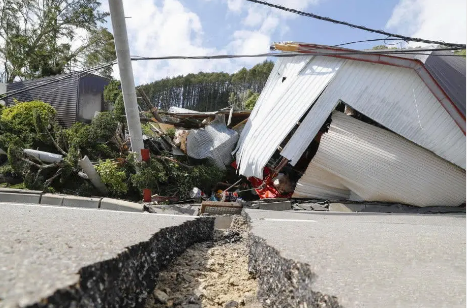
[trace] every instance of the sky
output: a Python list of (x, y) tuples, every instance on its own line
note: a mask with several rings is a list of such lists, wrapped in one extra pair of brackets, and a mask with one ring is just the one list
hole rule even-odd
[[(224, 54), (252, 54), (269, 52), (269, 47), (273, 42), (294, 41), (330, 45), (334, 45), (354, 41), (381, 38), (385, 36), (305, 17), (241, 0), (123, 0), (127, 26), (131, 56), (194, 56)], [(466, 43), (466, 0), (443, 0), (435, 0), (269, 0), (269, 2), (335, 19), (403, 35), (455, 43)], [(224, 72), (233, 73), (244, 67), (248, 68), (265, 60), (264, 58), (244, 58), (246, 59), (142, 61), (132, 63), (136, 84), (140, 85), (164, 78), (201, 72)], [(367, 49), (385, 42), (369, 42), (345, 46), (356, 49)], [(102, 0), (102, 10), (108, 11), (107, 0)], [(114, 77), (119, 78), (117, 66), (114, 66)], [(110, 18), (106, 25), (112, 33)], [(415, 47), (421, 44), (415, 43), (410, 45)]]

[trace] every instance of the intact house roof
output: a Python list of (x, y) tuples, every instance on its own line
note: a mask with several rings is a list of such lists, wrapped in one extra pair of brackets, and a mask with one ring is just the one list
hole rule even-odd
[(69, 74), (59, 75), (7, 84), (7, 92), (18, 91), (4, 100), (7, 106), (13, 104), (15, 99), (22, 102), (37, 100), (43, 101), (51, 105), (56, 109), (58, 121), (62, 126), (69, 127), (77, 121), (89, 121), (93, 118), (95, 111), (103, 111), (103, 90), (110, 80), (100, 76), (92, 74), (71, 73)]
[[(278, 59), (239, 139), (235, 153), (239, 173), (247, 177), (263, 178), (263, 169), (277, 152), (293, 166), (297, 164), (312, 142), (320, 138), (319, 132), (329, 117), (340, 118), (333, 112), (341, 101), (398, 136), (409, 141), (399, 143), (405, 147), (418, 147), (424, 151), (428, 151), (437, 158), (432, 160), (437, 166), (421, 162), (421, 168), (435, 168), (454, 183), (463, 177), (465, 186), (465, 95), (460, 94), (463, 86), (465, 92), (465, 62), (456, 60), (456, 64), (450, 63), (452, 57), (431, 58), (436, 55), (425, 55), (420, 60), (414, 55), (356, 54), (332, 55), (346, 50), (320, 45), (291, 43), (276, 47), (282, 50), (300, 52), (304, 56), (282, 57)], [(364, 169), (358, 174), (368, 178), (350, 179), (356, 185), (371, 182), (371, 177), (378, 177), (384, 172), (392, 173), (391, 168), (410, 165), (410, 161), (422, 158), (401, 155), (397, 148), (382, 146), (391, 136), (381, 133), (381, 139), (357, 139), (353, 148), (357, 151), (361, 147), (368, 147), (363, 151), (377, 152), (382, 159), (377, 163), (369, 166), (364, 155), (356, 155), (356, 166)], [(358, 195), (357, 191), (345, 186), (339, 179), (342, 174), (334, 174), (330, 181), (342, 190), (350, 190), (352, 196)], [(400, 199), (416, 205), (427, 205), (425, 201), (415, 196), (404, 195)], [(343, 166), (351, 162), (345, 160), (346, 154), (339, 156), (333, 149), (324, 156), (345, 158), (340, 162)], [(426, 192), (430, 190), (429, 185), (421, 180), (412, 184), (422, 186), (418, 191)], [(456, 201), (465, 198), (465, 190), (458, 192)], [(318, 154), (330, 147), (320, 146), (315, 157), (324, 157)], [(439, 178), (430, 180), (430, 185), (438, 185)], [(419, 153), (415, 149), (407, 149), (408, 153)], [(327, 56), (313, 56), (320, 53), (332, 54)], [(382, 184), (396, 186), (396, 181)], [(335, 129), (341, 129), (336, 121)]]

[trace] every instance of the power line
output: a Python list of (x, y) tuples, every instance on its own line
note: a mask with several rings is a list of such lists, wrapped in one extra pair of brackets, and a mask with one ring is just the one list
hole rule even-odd
[[(440, 55), (431, 53), (423, 53), (426, 52), (459, 50), (463, 48), (455, 48), (420, 49), (390, 50), (378, 50), (360, 51), (338, 52), (320, 52), (300, 53), (296, 52), (274, 53), (251, 54), (237, 55), (223, 55), (201, 56), (173, 56), (151, 57), (134, 56), (130, 59), (133, 61), (164, 60), (209, 60), (222, 59), (245, 58), (270, 57), (284, 57), (309, 56), (334, 56), (357, 55), (425, 55), (445, 57), (445, 56), (464, 57), (463, 55), (447, 54)], [(70, 73), (41, 83), (15, 90), (9, 91), (1, 95), (0, 94), (0, 99), (5, 99), (14, 95), (18, 94), (37, 88), (51, 84), (68, 78), (81, 76), (106, 67), (114, 65), (117, 61), (114, 61), (106, 64), (81, 71)], [(308, 49), (308, 51), (312, 51), (315, 49)]]
[(356, 41), (349, 42), (335, 45), (332, 45), (332, 47), (336, 47), (353, 44), (358, 43), (366, 42), (381, 41), (389, 41), (387, 40), (396, 41), (403, 41), (403, 39), (397, 38), (388, 38), (382, 39), (383, 38), (379, 39), (372, 39)]
[(377, 33), (391, 37), (395, 37), (400, 38), (406, 41), (411, 41), (432, 44), (436, 44), (446, 46), (466, 48), (465, 44), (446, 43), (441, 41), (436, 41), (418, 38), (414, 38), (400, 35), (380, 30), (372, 29), (367, 27), (349, 23), (344, 21), (341, 21), (326, 17), (293, 9), (263, 1), (259, 0), (245, 0), (247, 1), (267, 6), (289, 12), (308, 17), (314, 18), (320, 20), (331, 22), (337, 24), (345, 25), (354, 28), (364, 30), (370, 32)]
[(114, 65), (117, 61), (113, 61), (113, 62), (94, 67), (84, 70), (76, 72), (68, 73), (68, 74), (57, 77), (50, 80), (45, 81), (42, 83), (37, 84), (29, 86), (15, 90), (9, 91), (0, 95), (0, 99), (5, 99), (18, 94), (31, 90), (44, 86), (57, 82), (70, 78), (75, 77), (81, 77), (82, 75), (86, 75), (94, 71), (99, 70), (106, 67)]
[(294, 52), (278, 53), (247, 54), (235, 55), (223, 55), (201, 56), (169, 56), (153, 57), (133, 56), (132, 61), (162, 60), (205, 60), (222, 59), (245, 58), (268, 57), (287, 57), (304, 56), (308, 55), (313, 56), (331, 56), (354, 55), (380, 55), (378, 54), (387, 55), (402, 55), (406, 54), (417, 55), (449, 56), (461, 56), (456, 54), (448, 55), (437, 55), (429, 53), (423, 53), (423, 52), (459, 50), (461, 48), (439, 48), (437, 49), (427, 49), (389, 50), (378, 50), (360, 51), (338, 52), (327, 52), (305, 53)]

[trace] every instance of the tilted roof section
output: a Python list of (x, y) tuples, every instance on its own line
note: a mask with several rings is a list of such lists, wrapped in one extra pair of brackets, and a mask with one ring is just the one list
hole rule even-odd
[(421, 52), (423, 56), (418, 53), (402, 54), (390, 53), (395, 50), (387, 50), (388, 54), (382, 53), (375, 54), (375, 52), (386, 52), (378, 50), (363, 51), (323, 45), (291, 42), (273, 44), (272, 48), (278, 50), (289, 52), (296, 52), (313, 55), (314, 54), (325, 53), (329, 56), (358, 61), (376, 63), (386, 65), (410, 68), (414, 69), (442, 105), (448, 112), (465, 135), (465, 124), (466, 96), (466, 59), (463, 57), (455, 57), (448, 51)]

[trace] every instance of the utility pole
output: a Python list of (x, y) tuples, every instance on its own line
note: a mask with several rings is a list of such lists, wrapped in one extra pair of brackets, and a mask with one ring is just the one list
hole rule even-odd
[(109, 6), (117, 57), (122, 89), (128, 129), (129, 129), (130, 139), (132, 151), (136, 153), (138, 160), (141, 160), (141, 150), (144, 149), (140, 119), (133, 73), (131, 61), (123, 4), (123, 0), (109, 0)]

